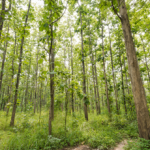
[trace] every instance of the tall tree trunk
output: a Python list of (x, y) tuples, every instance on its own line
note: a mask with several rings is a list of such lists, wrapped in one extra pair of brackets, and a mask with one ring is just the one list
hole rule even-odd
[(138, 63), (134, 44), (131, 31), (126, 7), (125, 2), (125, 0), (118, 0), (118, 4), (121, 17), (120, 18), (124, 35), (126, 51), (127, 53), (128, 63), (129, 71), (131, 79), (132, 90), (134, 98), (136, 110), (137, 115), (138, 127), (139, 131), (139, 135), (141, 138), (150, 139), (150, 119), (146, 101), (146, 97), (145, 92), (140, 74), (139, 66)]
[[(16, 45), (17, 44), (16, 41), (16, 31), (15, 33), (15, 41), (13, 54), (12, 63), (12, 71), (11, 84), (9, 93), (9, 97), (8, 102), (10, 102), (12, 97), (12, 100), (13, 98), (12, 93), (12, 89), (14, 76), (14, 61), (15, 57)], [(9, 106), (7, 109), (7, 115), (8, 117), (9, 110)], [(12, 101), (13, 102), (13, 100)]]
[(43, 87), (43, 83), (41, 81), (40, 94), (40, 115), (41, 117), (42, 105), (42, 99)]
[(122, 85), (122, 89), (123, 99), (124, 105), (125, 113), (127, 116), (127, 112), (126, 101), (125, 96), (124, 83), (123, 75), (122, 66), (121, 54), (120, 47), (119, 48), (119, 58), (121, 70), (121, 76), (122, 82), (121, 80)]
[[(129, 89), (127, 76), (126, 69), (125, 57), (123, 56), (124, 63), (124, 67), (125, 73), (126, 83), (128, 95), (130, 94), (130, 90)], [(132, 103), (131, 102), (132, 98), (130, 98), (129, 101), (129, 103), (131, 111), (132, 111)]]
[[(71, 72), (72, 76), (71, 79), (73, 83), (73, 80), (74, 71), (73, 68), (74, 70), (73, 65), (73, 50), (72, 39), (72, 35), (71, 28), (69, 22), (70, 21), (68, 21), (70, 33), (71, 47)], [(71, 95), (72, 107), (72, 112), (74, 112), (74, 93), (73, 84), (72, 85), (72, 91)]]
[(94, 87), (94, 91), (95, 101), (96, 111), (98, 115), (98, 107), (97, 94), (96, 87), (95, 83), (96, 85), (95, 80), (95, 74), (94, 70), (95, 72), (94, 67), (94, 58), (92, 48), (91, 40), (91, 36), (90, 25), (89, 26), (89, 33), (90, 31), (89, 40), (89, 53), (91, 54), (90, 59), (91, 57), (92, 70), (92, 74)]
[(38, 93), (38, 87), (37, 83), (38, 73), (39, 66), (38, 62), (39, 58), (38, 55), (39, 57), (39, 46), (37, 50), (36, 64), (36, 68), (35, 81), (35, 93), (34, 106), (34, 114), (36, 111), (36, 106), (38, 110), (38, 103), (37, 105), (38, 101), (38, 95), (37, 97)]
[(84, 110), (85, 118), (88, 122), (88, 118), (87, 103), (86, 88), (86, 82), (85, 69), (84, 58), (85, 60), (84, 53), (83, 40), (83, 36), (82, 21), (82, 15), (80, 10), (80, 16), (81, 30), (81, 48), (82, 52), (81, 50), (82, 56), (82, 61), (83, 75), (83, 86), (84, 100)]
[(111, 114), (110, 105), (109, 97), (108, 92), (108, 86), (106, 73), (105, 64), (105, 57), (104, 48), (103, 35), (103, 24), (102, 27), (102, 45), (103, 59), (103, 67), (104, 73), (105, 83), (105, 87), (107, 102), (107, 107), (109, 115)]
[[(6, 41), (6, 45), (4, 42), (4, 47), (5, 49), (3, 53), (3, 57), (1, 69), (0, 76), (0, 95), (1, 93), (2, 83), (4, 71), (4, 67), (5, 63), (6, 55), (8, 43), (8, 41)], [(8, 28), (7, 37), (5, 38), (8, 38), (9, 30), (9, 26), (8, 24)]]
[(2, 31), (5, 18), (5, 14), (11, 9), (11, 0), (10, 0), (9, 7), (10, 8), (6, 9), (6, 0), (2, 0), (2, 6), (1, 4), (2, 8), (0, 12), (0, 38), (1, 40)]
[(53, 134), (52, 133), (52, 121), (54, 118), (54, 72), (53, 74), (54, 70), (54, 66), (55, 68), (54, 63), (55, 58), (54, 51), (55, 51), (54, 44), (55, 40), (54, 42), (53, 34), (54, 30), (53, 32), (53, 25), (51, 25), (51, 43), (49, 53), (49, 63), (50, 79), (50, 91), (51, 101), (50, 105), (49, 118), (49, 135)]
[(31, 53), (30, 56), (29, 64), (28, 68), (29, 66), (28, 70), (28, 74), (26, 84), (25, 98), (25, 113), (26, 111), (27, 100), (29, 96), (28, 94), (28, 90), (29, 78), (31, 65)]
[(142, 41), (143, 47), (145, 58), (145, 64), (147, 69), (149, 82), (150, 82), (150, 78), (149, 69), (147, 61), (147, 58), (145, 52), (146, 52), (144, 42), (142, 36), (140, 36)]
[[(5, 88), (3, 88), (3, 91), (1, 95), (0, 94), (2, 100), (4, 97), (5, 92)], [(0, 110), (3, 109), (4, 101), (2, 101)]]
[(20, 54), (19, 61), (18, 71), (16, 84), (15, 95), (14, 99), (13, 108), (11, 119), (10, 126), (14, 126), (15, 115), (16, 109), (17, 100), (19, 85), (19, 83), (21, 71), (22, 59), (23, 53), (23, 49), (25, 34), (25, 27), (26, 29), (28, 19), (29, 13), (31, 2), (31, 0), (29, 0), (28, 10), (27, 13), (24, 27), (24, 31), (23, 36), (21, 42)]
[(110, 49), (111, 63), (112, 68), (113, 82), (115, 94), (116, 104), (116, 109), (117, 113), (119, 113), (118, 102), (117, 92), (116, 85), (116, 81), (114, 71), (113, 60), (112, 53), (111, 40), (110, 33), (110, 29), (109, 31), (109, 35)]
[[(98, 113), (96, 114), (100, 114), (101, 112), (100, 98), (99, 93), (99, 87), (97, 77), (97, 72), (96, 61), (94, 66), (95, 70), (95, 74), (96, 86), (97, 93), (98, 107)], [(96, 51), (95, 53), (95, 61), (96, 59)]]
[[(67, 124), (67, 105), (68, 105), (68, 91), (66, 87), (68, 86), (67, 78), (64, 78), (65, 81), (64, 81), (66, 85), (64, 92), (65, 91), (65, 131), (66, 131), (66, 124)], [(64, 66), (65, 66), (65, 68), (68, 68), (66, 67), (66, 47), (64, 47)], [(73, 106), (75, 106), (72, 104)], [(72, 112), (73, 114), (74, 112)], [(69, 54), (69, 51), (68, 51)], [(65, 133), (67, 133), (65, 132)], [(69, 81), (70, 82), (70, 81)]]

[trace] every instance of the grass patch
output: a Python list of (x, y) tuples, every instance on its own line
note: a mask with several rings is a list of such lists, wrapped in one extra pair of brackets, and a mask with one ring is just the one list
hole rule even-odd
[(23, 113), (17, 112), (16, 115), (15, 125), (13, 128), (9, 127), (10, 119), (9, 115), (6, 119), (6, 115), (4, 112), (0, 112), (0, 116), (2, 121), (0, 123), (0, 144), (2, 150), (29, 150), (34, 149), (38, 150), (43, 149), (60, 149), (64, 147), (71, 146), (75, 146), (75, 145), (84, 143), (94, 148), (104, 149), (108, 149), (114, 146), (119, 142), (126, 138), (138, 138), (138, 130), (136, 121), (129, 122), (124, 116), (113, 116), (111, 121), (107, 116), (103, 114), (98, 116), (95, 114), (89, 114), (89, 122), (85, 121), (83, 114), (76, 113), (73, 118), (70, 114), (67, 117), (67, 124), (65, 129), (65, 113), (63, 112), (56, 113), (55, 118), (52, 124), (53, 133), (51, 137), (48, 134), (48, 111), (42, 111), (41, 118), (38, 113), (34, 115), (31, 113)]

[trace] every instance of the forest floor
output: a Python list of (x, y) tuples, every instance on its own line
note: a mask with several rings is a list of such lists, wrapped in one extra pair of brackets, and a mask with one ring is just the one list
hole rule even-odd
[[(127, 140), (124, 142), (120, 142), (126, 139), (138, 139), (138, 131), (137, 124), (136, 120), (130, 121), (123, 114), (119, 115), (113, 115), (111, 122), (103, 110), (102, 114), (98, 116), (95, 114), (89, 113), (89, 122), (85, 121), (83, 114), (77, 113), (73, 116), (70, 114), (68, 114), (66, 128), (65, 125), (65, 112), (57, 112), (55, 116), (55, 120), (53, 122), (53, 135), (51, 136), (48, 135), (48, 111), (43, 111), (39, 117), (39, 113), (34, 114), (31, 112), (26, 113), (20, 112), (16, 113), (15, 127), (10, 127), (9, 125), (11, 117), (11, 113), (10, 112), (7, 118), (5, 112), (0, 111), (0, 119), (1, 117), (0, 126), (0, 140), (1, 150), (8, 150), (13, 149), (18, 150), (41, 149), (70, 150), (100, 150), (104, 149), (111, 150), (122, 150), (124, 145), (127, 143)], [(128, 143), (130, 147), (135, 146), (134, 143)], [(125, 150), (129, 150), (132, 148), (128, 148)]]
[[(100, 150), (98, 149), (93, 149), (86, 145), (81, 145), (71, 148), (66, 148), (60, 150)], [(125, 140), (120, 143), (115, 147), (110, 149), (111, 150), (124, 150), (124, 146), (127, 145), (127, 140)]]

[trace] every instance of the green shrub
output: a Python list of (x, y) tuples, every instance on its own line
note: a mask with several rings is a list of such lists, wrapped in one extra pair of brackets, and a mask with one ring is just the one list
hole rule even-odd
[(147, 140), (140, 138), (137, 140), (135, 140), (127, 143), (129, 144), (126, 146), (125, 145), (125, 150), (149, 150), (150, 148), (150, 140)]

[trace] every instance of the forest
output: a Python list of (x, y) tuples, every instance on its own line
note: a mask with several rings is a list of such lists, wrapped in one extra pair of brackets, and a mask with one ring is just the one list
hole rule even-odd
[[(150, 0), (1, 0), (0, 3), (0, 150), (95, 150), (150, 150), (150, 44)], [(116, 149), (117, 145), (122, 142), (126, 142), (120, 149)]]

